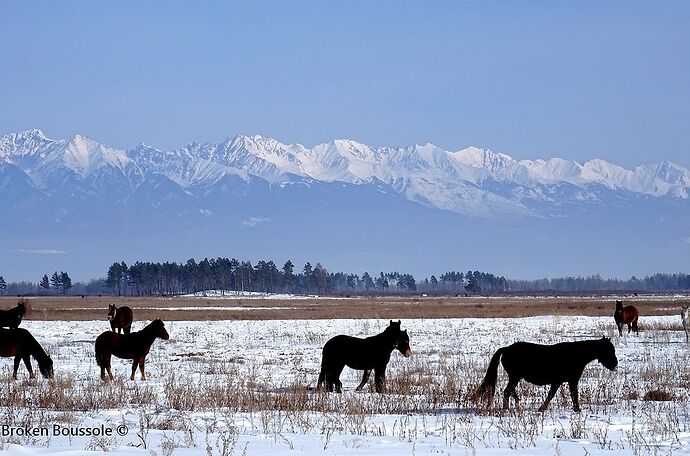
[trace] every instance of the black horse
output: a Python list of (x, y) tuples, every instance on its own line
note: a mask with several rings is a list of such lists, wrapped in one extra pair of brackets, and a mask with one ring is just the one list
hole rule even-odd
[(519, 400), (515, 390), (521, 378), (536, 385), (550, 385), (550, 390), (539, 411), (545, 411), (562, 383), (568, 382), (575, 412), (580, 412), (578, 397), (578, 384), (584, 369), (587, 364), (596, 359), (609, 370), (614, 370), (618, 363), (615, 353), (615, 349), (609, 338), (547, 345), (520, 342), (498, 349), (492, 357), (484, 379), (479, 389), (479, 394), (490, 402), (493, 397), (497, 376), (499, 359), (508, 375), (508, 383), (503, 394), (503, 408), (507, 410), (511, 395), (517, 403)]
[(395, 322), (391, 320), (388, 327), (381, 333), (364, 339), (346, 335), (338, 335), (327, 341), (323, 348), (321, 368), (318, 380), (317, 391), (325, 382), (327, 391), (334, 392), (342, 393), (342, 384), (339, 378), (345, 366), (358, 370), (364, 370), (362, 381), (355, 390), (359, 391), (367, 384), (372, 368), (375, 373), (375, 386), (376, 392), (383, 393), (385, 386), (385, 371), (393, 350), (398, 349), (406, 358), (412, 354), (409, 344), (409, 337), (406, 330), (401, 331), (401, 321)]
[(117, 308), (114, 304), (110, 304), (107, 316), (113, 332), (117, 331), (119, 334), (121, 330), (126, 334), (130, 334), (133, 320), (133, 313), (130, 307), (124, 306)]
[(133, 381), (137, 366), (139, 366), (142, 380), (146, 380), (144, 369), (145, 357), (149, 352), (151, 346), (156, 338), (160, 338), (167, 341), (169, 337), (162, 320), (158, 319), (153, 321), (141, 330), (133, 333), (124, 335), (109, 331), (104, 332), (96, 338), (95, 349), (96, 363), (101, 369), (101, 379), (106, 380), (105, 375), (106, 369), (111, 381), (113, 377), (111, 370), (111, 359), (112, 355), (124, 359), (133, 359), (131, 379)]
[(0, 357), (14, 357), (13, 379), (17, 380), (17, 374), (20, 362), (20, 360), (23, 360), (31, 378), (35, 378), (30, 360), (31, 355), (35, 358), (38, 363), (41, 374), (46, 378), (53, 379), (53, 361), (36, 340), (26, 329), (20, 328), (16, 329), (0, 329)]
[(13, 329), (17, 329), (21, 322), (23, 317), (26, 312), (26, 308), (24, 302), (20, 301), (17, 306), (8, 310), (0, 310), (0, 327), (7, 327)]

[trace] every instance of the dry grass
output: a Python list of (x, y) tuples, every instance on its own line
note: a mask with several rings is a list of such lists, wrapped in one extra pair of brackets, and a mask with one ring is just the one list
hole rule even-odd
[[(88, 296), (83, 298), (77, 297), (30, 297), (31, 307), (25, 318), (37, 320), (101, 320), (106, 318), (108, 304), (114, 303), (118, 306), (131, 306), (138, 320), (161, 318), (165, 320), (253, 320), (300, 319), (379, 318), (383, 319), (497, 317), (509, 318), (548, 315), (573, 316), (604, 316), (613, 315), (616, 296), (592, 297), (496, 297), (492, 298), (476, 297), (425, 297), (413, 296), (391, 297), (368, 297), (333, 299), (295, 299), (287, 300), (184, 298)], [(690, 298), (670, 300), (654, 299), (642, 296), (629, 299), (625, 303), (633, 303), (640, 311), (643, 321), (645, 315), (673, 315), (678, 313), (681, 306), (690, 304)], [(18, 297), (0, 297), (0, 308), (9, 308), (16, 305)], [(217, 310), (224, 306), (227, 310)]]

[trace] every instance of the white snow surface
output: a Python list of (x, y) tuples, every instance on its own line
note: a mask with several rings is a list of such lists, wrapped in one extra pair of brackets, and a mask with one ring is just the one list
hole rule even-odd
[[(553, 343), (612, 335), (619, 362), (618, 370), (610, 372), (594, 361), (586, 369), (580, 387), (582, 413), (573, 413), (565, 385), (544, 416), (536, 411), (547, 387), (531, 387), (522, 381), (517, 394), (536, 388), (536, 399), (523, 396), (523, 414), (480, 413), (443, 401), (429, 414), (364, 415), (350, 420), (338, 413), (307, 412), (300, 415), (257, 412), (179, 411), (165, 405), (149, 411), (135, 404), (116, 410), (56, 412), (38, 409), (32, 415), (72, 420), (72, 426), (128, 426), (127, 434), (103, 440), (91, 437), (2, 438), (0, 454), (31, 455), (55, 454), (80, 455), (103, 453), (129, 455), (167, 454), (328, 455), (372, 454), (389, 455), (419, 454), (518, 455), (572, 455), (687, 454), (690, 447), (690, 423), (686, 377), (665, 380), (676, 385), (677, 401), (653, 403), (624, 397), (634, 390), (642, 394), (656, 384), (649, 368), (654, 365), (681, 365), (680, 373), (687, 372), (688, 348), (683, 331), (662, 329), (680, 324), (680, 317), (649, 317), (643, 320), (647, 329), (636, 336), (614, 337), (612, 317), (538, 317), (513, 319), (431, 319), (403, 320), (414, 354), (410, 359), (394, 353), (388, 368), (389, 379), (405, 368), (411, 375), (424, 363), (457, 371), (475, 366), (484, 371), (494, 350), (518, 340)], [(238, 375), (255, 375), (277, 391), (297, 381), (313, 387), (318, 375), (322, 345), (333, 335), (344, 333), (362, 337), (380, 332), (388, 320), (220, 321), (167, 321), (170, 341), (156, 340), (147, 359), (147, 382), (124, 380), (125, 394), (133, 394), (144, 387), (163, 397), (164, 379), (173, 374), (200, 384), (214, 377), (210, 362), (228, 361), (236, 367)], [(108, 327), (107, 321), (25, 321), (21, 326), (29, 330), (53, 357), (57, 379), (70, 374), (76, 384), (102, 388), (93, 354), (95, 337)], [(377, 402), (379, 394), (353, 391), (361, 373), (346, 368), (342, 376), (345, 393), (328, 395), (329, 400), (352, 399)], [(46, 379), (27, 382), (27, 373), (22, 365), (18, 382), (9, 380), (11, 359), (2, 359), (0, 380), (4, 389), (15, 387), (27, 393)], [(626, 389), (603, 404), (597, 392), (611, 383)], [(129, 379), (130, 362), (114, 359), (113, 371), (116, 378)], [(152, 418), (150, 429), (143, 431), (140, 422), (145, 413)], [(181, 431), (171, 424), (185, 421), (190, 429)], [(499, 368), (498, 392), (507, 380)], [(135, 322), (135, 331), (147, 322)]]

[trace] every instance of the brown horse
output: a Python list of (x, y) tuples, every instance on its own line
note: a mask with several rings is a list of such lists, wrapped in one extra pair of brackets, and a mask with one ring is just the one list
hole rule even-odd
[(7, 327), (13, 329), (17, 329), (21, 322), (23, 317), (26, 313), (26, 309), (24, 301), (19, 301), (17, 306), (8, 310), (0, 310), (0, 327)]
[(41, 374), (46, 378), (53, 379), (53, 361), (36, 340), (26, 329), (19, 328), (17, 329), (0, 329), (0, 356), (5, 357), (9, 357), (14, 356), (14, 362), (13, 379), (17, 380), (17, 374), (20, 362), (20, 360), (23, 360), (31, 378), (35, 378), (29, 357), (33, 356), (38, 363)]
[(493, 396), (497, 378), (499, 360), (508, 374), (508, 383), (503, 394), (503, 408), (507, 410), (511, 396), (518, 402), (516, 387), (521, 378), (536, 385), (550, 385), (550, 390), (539, 411), (545, 411), (561, 385), (566, 382), (569, 386), (575, 413), (580, 411), (578, 396), (578, 384), (584, 369), (587, 364), (596, 359), (609, 370), (614, 370), (618, 363), (615, 353), (615, 349), (609, 338), (545, 345), (522, 342), (518, 342), (506, 347), (499, 348), (492, 357), (484, 379), (478, 391), (480, 396), (485, 398), (490, 402)]
[(117, 327), (118, 334), (122, 329), (125, 334), (130, 334), (133, 320), (133, 313), (130, 307), (124, 306), (117, 308), (114, 304), (110, 304), (107, 316), (111, 326), (112, 331), (115, 332)]
[(638, 324), (639, 312), (636, 307), (632, 306), (633, 305), (623, 307), (623, 302), (620, 300), (616, 300), (616, 308), (614, 314), (614, 319), (620, 334), (621, 338), (623, 334), (622, 331), (623, 325), (628, 325), (628, 335), (632, 330), (638, 335)]
[(342, 384), (339, 379), (341, 373), (346, 365), (353, 369), (364, 371), (362, 380), (356, 390), (360, 390), (367, 384), (372, 368), (375, 372), (375, 386), (376, 392), (383, 393), (385, 386), (385, 373), (392, 351), (398, 349), (406, 358), (412, 354), (409, 344), (409, 337), (406, 330), (401, 332), (401, 321), (395, 322), (391, 320), (388, 327), (380, 334), (362, 339), (346, 335), (338, 335), (327, 341), (323, 348), (321, 368), (318, 380), (317, 389), (321, 389), (324, 382), (329, 392), (342, 392)]
[(111, 370), (111, 359), (112, 355), (122, 359), (133, 359), (132, 370), (130, 380), (134, 380), (136, 369), (139, 365), (142, 380), (146, 380), (144, 369), (145, 357), (149, 352), (151, 346), (156, 338), (160, 338), (164, 340), (169, 340), (169, 335), (164, 327), (164, 323), (160, 319), (156, 319), (139, 331), (124, 335), (109, 331), (104, 332), (97, 337), (95, 344), (95, 353), (97, 365), (101, 368), (101, 379), (106, 380), (105, 375), (106, 369), (110, 380), (114, 380)]

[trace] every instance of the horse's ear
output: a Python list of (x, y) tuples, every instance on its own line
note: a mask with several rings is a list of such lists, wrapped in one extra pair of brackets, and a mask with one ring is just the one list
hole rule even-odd
[(401, 324), (401, 320), (398, 320), (397, 324), (398, 323), (399, 326)]
[(389, 320), (389, 326), (392, 326), (393, 325), (393, 321), (391, 320)]

